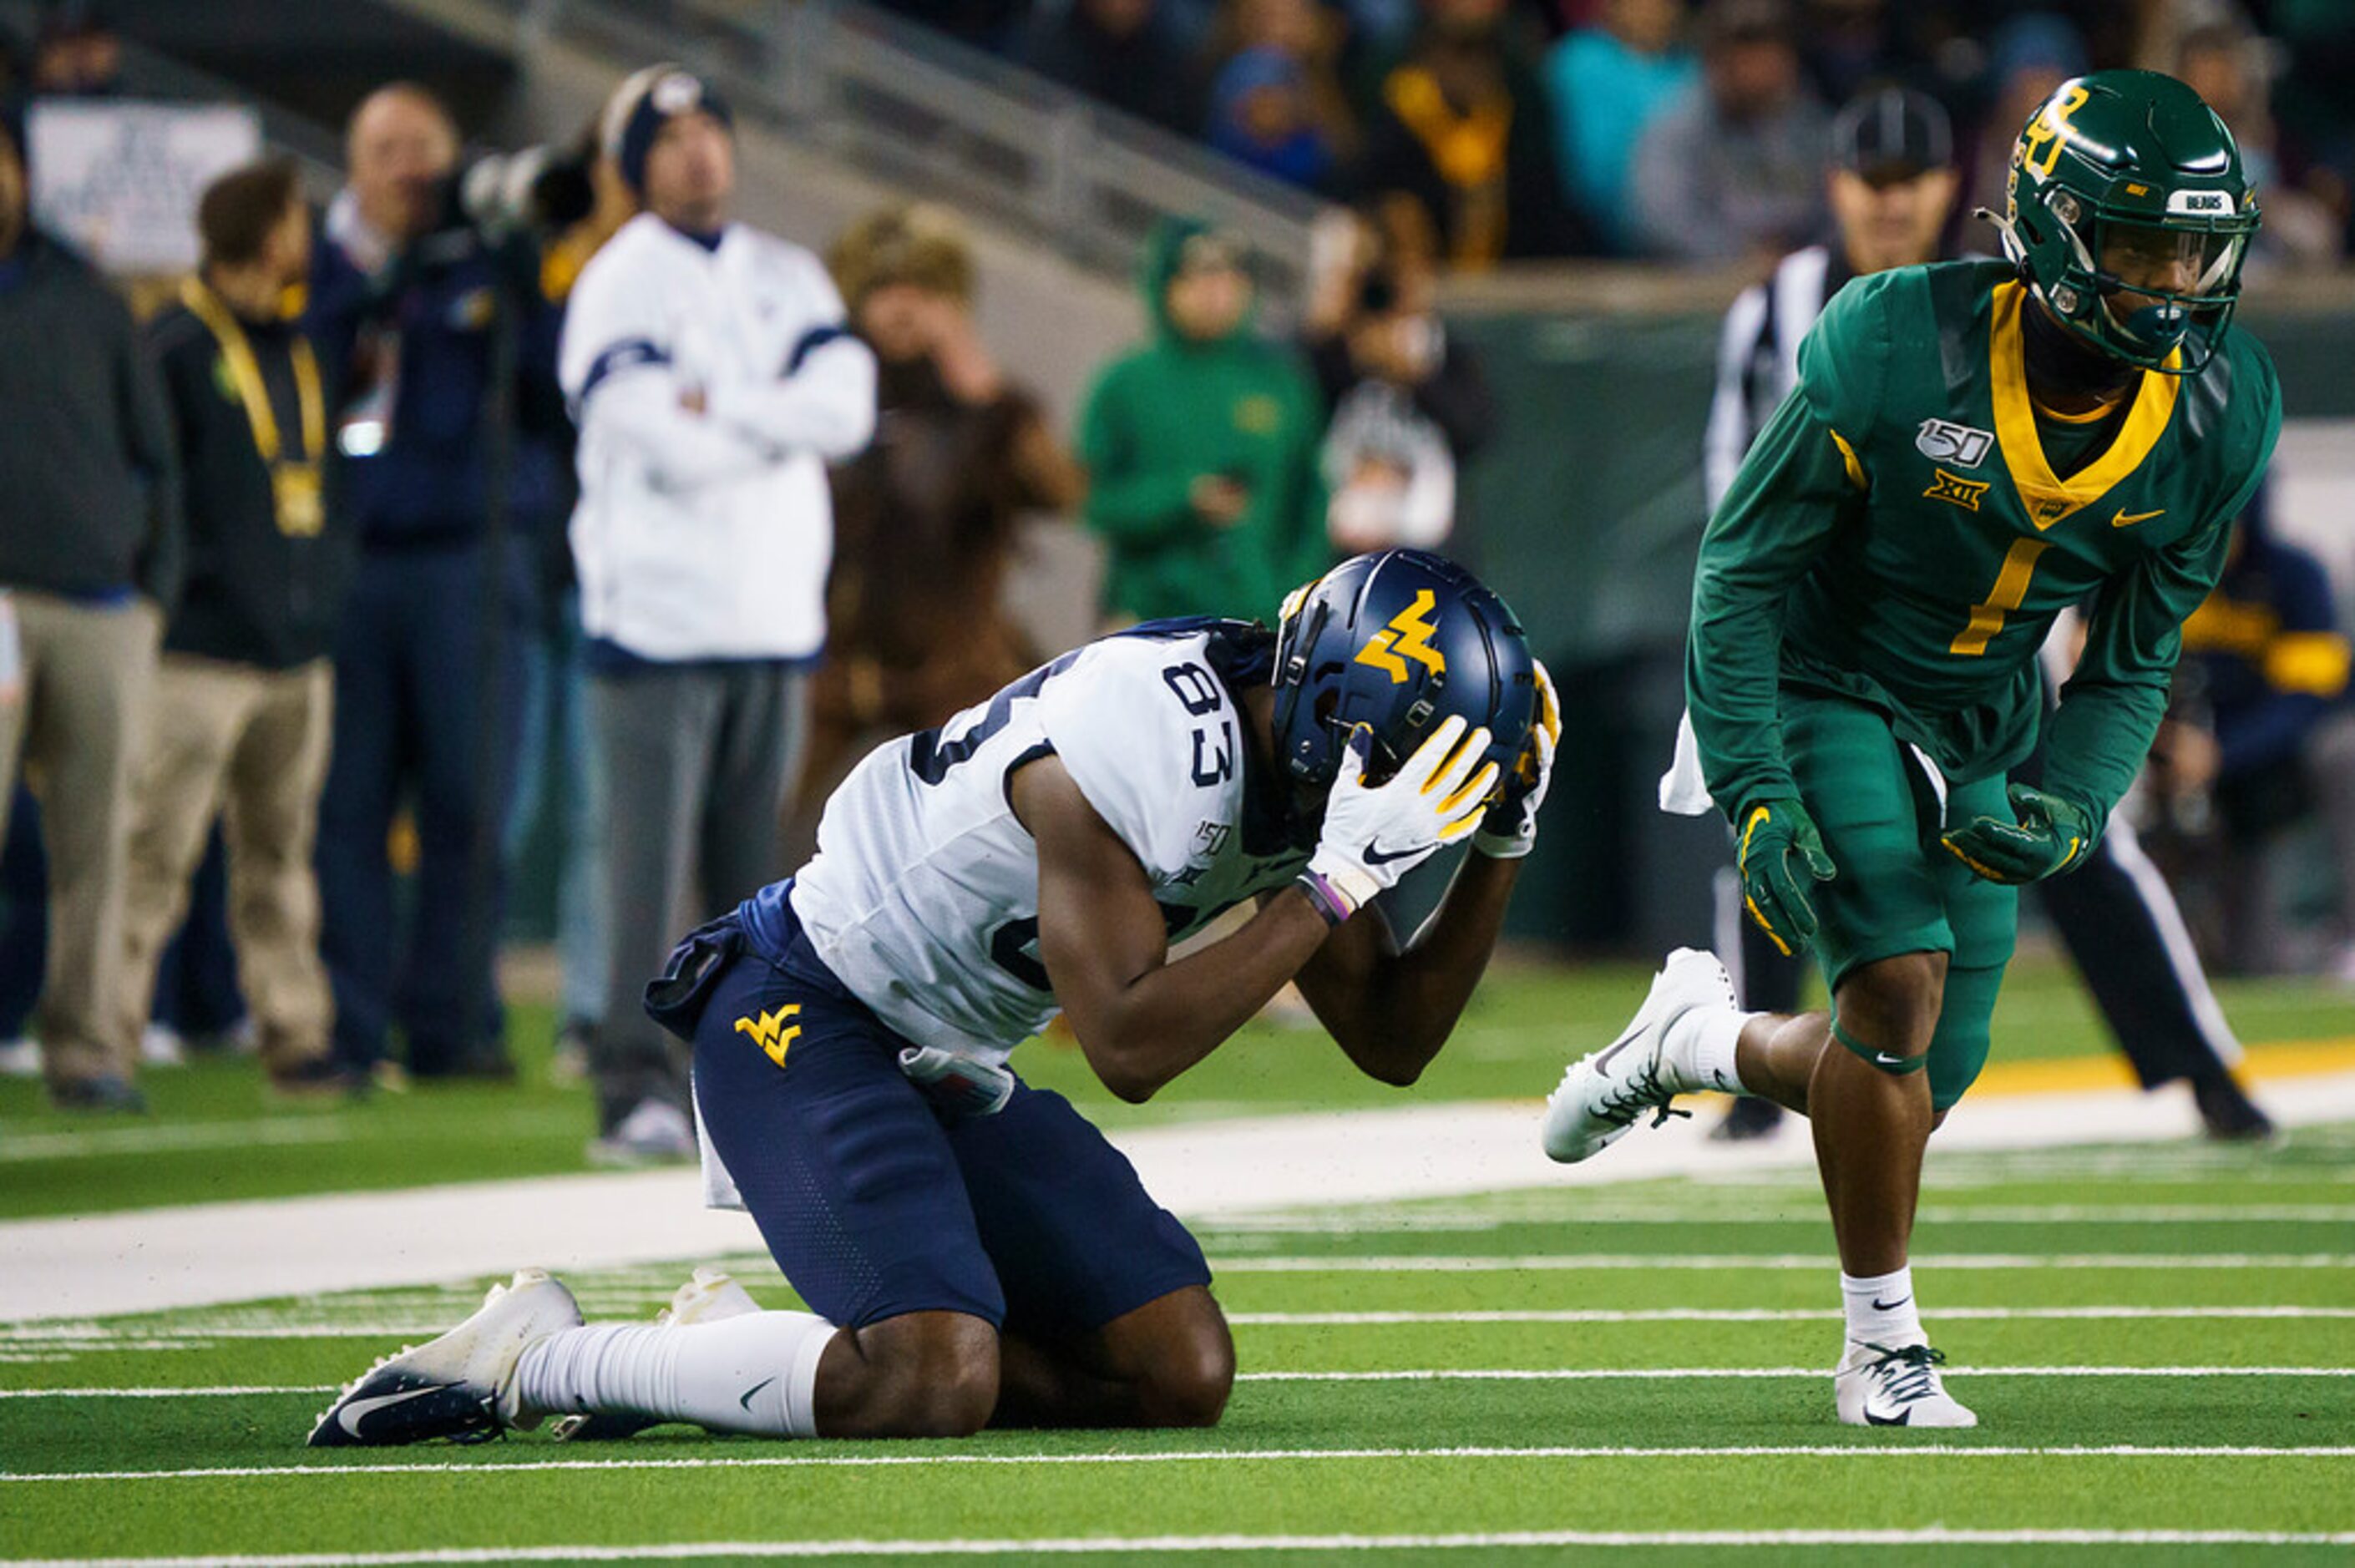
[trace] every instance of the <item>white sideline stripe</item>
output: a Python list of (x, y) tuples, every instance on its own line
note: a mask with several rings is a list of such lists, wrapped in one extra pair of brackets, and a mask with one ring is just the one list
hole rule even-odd
[[(1230, 1257), (1212, 1260), (1215, 1273), (1571, 1271), (1635, 1269), (1723, 1270), (1741, 1269), (1821, 1269), (1837, 1266), (1829, 1255), (1796, 1254), (1673, 1255), (1669, 1254), (1549, 1254), (1508, 1255), (1433, 1255)], [(2250, 1254), (2145, 1255), (2141, 1254), (1954, 1254), (1916, 1256), (1910, 1261), (1916, 1269), (2019, 1270), (2355, 1268), (2355, 1254), (2263, 1255)]]
[(530, 1562), (680, 1561), (721, 1557), (762, 1558), (1043, 1555), (1048, 1554), (1512, 1549), (1579, 1546), (1601, 1547), (1986, 1546), (2014, 1544), (2330, 1546), (2355, 1544), (2355, 1532), (2058, 1529), (1964, 1530), (1934, 1527), (1913, 1530), (1848, 1530), (1629, 1531), (1549, 1531), (1441, 1534), (1185, 1535), (1016, 1539), (928, 1539), (652, 1543), (638, 1546), (569, 1545), (423, 1549), (415, 1552), (0, 1560), (0, 1568), (375, 1568), (401, 1563), (472, 1564)]
[[(1326, 1311), (1322, 1312), (1231, 1312), (1226, 1321), (1234, 1326), (1369, 1326), (1431, 1324), (1633, 1324), (1670, 1322), (1759, 1323), (1834, 1321), (1844, 1316), (1836, 1309), (1721, 1308), (1673, 1308), (1611, 1309), (1607, 1308)], [(2355, 1308), (2286, 1306), (2084, 1306), (2044, 1308), (1936, 1308), (1931, 1315), (1937, 1320), (2086, 1319), (2355, 1319)]]
[[(1750, 1367), (1472, 1369), (1400, 1369), (1246, 1372), (1236, 1374), (1239, 1382), (1632, 1381), (1740, 1378), (1821, 1377), (1830, 1375), (1823, 1366)], [(2355, 1366), (1948, 1366), (1947, 1375), (2104, 1377), (2355, 1377)], [(35, 1388), (0, 1389), (0, 1399), (72, 1398), (135, 1398), (147, 1399), (315, 1394), (339, 1393), (340, 1384)]]
[[(757, 1250), (758, 1234), (744, 1216), (701, 1211), (699, 1183), (692, 1170), (523, 1179), (407, 1191), (203, 1203), (129, 1213), (0, 1222), (0, 1320), (87, 1318), (503, 1274), (526, 1262), (573, 1272)], [(1629, 1139), (1607, 1159), (1569, 1168), (1549, 1162), (1537, 1147), (1535, 1100), (1252, 1117), (1117, 1131), (1111, 1135), (1157, 1200), (1189, 1223), (1330, 1202), (1337, 1192), (1368, 1204), (1519, 1190), (1585, 1189), (1665, 1176), (1717, 1178), (1811, 1168), (1814, 1157), (1802, 1127), (1755, 1145), (1710, 1144), (1706, 1128), (1682, 1122)], [(1939, 1135), (1942, 1155), (2190, 1139), (2200, 1131), (2189, 1096), (2116, 1089), (1966, 1100)], [(2312, 1127), (2355, 1118), (2355, 1071), (2297, 1075), (2269, 1107), (2284, 1126)]]
[(1251, 1462), (1528, 1459), (1662, 1459), (1783, 1457), (1861, 1458), (2355, 1458), (2355, 1446), (1982, 1446), (1900, 1443), (1895, 1445), (1577, 1446), (1222, 1449), (1025, 1455), (885, 1453), (817, 1456), (774, 1454), (741, 1457), (553, 1459), (508, 1462), (434, 1461), (227, 1467), (88, 1472), (0, 1472), (0, 1483), (108, 1482), (272, 1477), (312, 1478), (414, 1474), (489, 1476), (520, 1472), (811, 1468), (879, 1468), (944, 1466), (999, 1467)]
[[(1668, 1322), (1758, 1323), (1835, 1321), (1842, 1316), (1838, 1309), (1666, 1308), (1636, 1309), (1607, 1308), (1230, 1312), (1225, 1320), (1235, 1326), (1364, 1326), (1437, 1324), (1636, 1324)], [(436, 1322), (204, 1326), (175, 1325), (0, 1325), (0, 1346), (54, 1346), (67, 1350), (160, 1349), (218, 1340), (410, 1339), (436, 1336), (450, 1326), (447, 1319)], [(2094, 1305), (2037, 1308), (1940, 1307), (1933, 1314), (1939, 1320), (2355, 1319), (2355, 1307), (2263, 1305), (2184, 1306)]]
[[(1220, 1237), (1416, 1233), (1477, 1233), (1526, 1225), (1663, 1226), (1747, 1224), (1821, 1224), (1820, 1212), (1746, 1214), (1724, 1207), (1713, 1212), (1596, 1212), (1565, 1208), (1559, 1213), (1378, 1213), (1292, 1214), (1235, 1218), (1204, 1226), (1204, 1233)], [(1928, 1205), (1921, 1206), (1916, 1218), (1921, 1224), (2333, 1224), (2355, 1222), (2355, 1204), (2005, 1205)]]

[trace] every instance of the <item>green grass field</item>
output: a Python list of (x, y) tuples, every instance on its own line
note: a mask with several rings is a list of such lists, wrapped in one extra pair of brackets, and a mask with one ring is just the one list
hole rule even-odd
[[(1916, 1253), (1925, 1314), (1977, 1431), (1860, 1434), (1832, 1421), (1828, 1371), (1839, 1341), (1828, 1228), (1806, 1171), (1280, 1212), (1202, 1226), (1244, 1370), (1224, 1425), (1207, 1434), (990, 1434), (963, 1444), (762, 1443), (667, 1427), (625, 1444), (574, 1447), (527, 1434), (482, 1448), (312, 1453), (300, 1443), (334, 1384), (470, 1311), (484, 1281), (346, 1293), (88, 1322), (0, 1325), (0, 1565), (46, 1560), (284, 1563), (1042, 1557), (1085, 1562), (1223, 1562), (1283, 1545), (1285, 1563), (1646, 1557), (1665, 1562), (2340, 1563), (2355, 1560), (2355, 1127), (2319, 1127), (2263, 1150), (2190, 1143), (1933, 1156)], [(234, 1063), (158, 1077), (156, 1131), (184, 1134), (187, 1147), (138, 1149), (126, 1124), (67, 1128), (27, 1110), (24, 1085), (0, 1092), (0, 1210), (26, 1216), (243, 1195), (525, 1174), (579, 1167), (583, 1097), (531, 1082), (519, 1088), (423, 1090), (348, 1109), (269, 1112)], [(1631, 969), (1507, 976), (1421, 1091), (1462, 1098), (1541, 1093), (1559, 1068), (1563, 1035), (1617, 1023), (1642, 981)], [(1267, 1033), (1241, 1042), (1148, 1112), (1161, 1118), (1400, 1102), (1349, 1084), (1309, 1038)], [(2100, 1048), (2081, 1001), (2054, 972), (2031, 967), (2008, 1000), (2007, 1040), (2054, 1056)], [(2226, 997), (2250, 1038), (2318, 1039), (2355, 1033), (2344, 997), (2274, 986)], [(697, 1259), (573, 1279), (591, 1319), (649, 1315)], [(766, 1303), (793, 1299), (765, 1257), (726, 1260)], [(1065, 1084), (1084, 1068), (1032, 1047), (1031, 1075)], [(335, 1160), (313, 1139), (251, 1128), (331, 1127)]]

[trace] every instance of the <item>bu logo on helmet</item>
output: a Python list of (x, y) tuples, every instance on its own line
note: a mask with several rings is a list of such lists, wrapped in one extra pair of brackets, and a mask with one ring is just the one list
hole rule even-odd
[(1408, 608), (1396, 616), (1355, 655), (1355, 662), (1386, 672), (1394, 684), (1405, 683), (1409, 679), (1406, 661), (1411, 660), (1424, 666), (1435, 676), (1444, 676), (1446, 667), (1444, 656), (1429, 644), (1437, 629), (1433, 617), (1436, 601), (1433, 590), (1421, 589)]

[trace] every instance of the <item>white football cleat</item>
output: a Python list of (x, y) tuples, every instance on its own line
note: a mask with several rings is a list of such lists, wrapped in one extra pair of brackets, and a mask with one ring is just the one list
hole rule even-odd
[(509, 1428), (537, 1425), (539, 1416), (522, 1413), (517, 1395), (515, 1372), (525, 1349), (549, 1335), (582, 1325), (581, 1314), (570, 1290), (541, 1269), (525, 1268), (488, 1291), (482, 1308), (455, 1328), (434, 1340), (380, 1360), (343, 1391), (337, 1401), (321, 1415), (307, 1439), (310, 1446), (401, 1445), (441, 1437), (466, 1443), (486, 1440)]
[(1966, 1428), (1977, 1425), (1977, 1415), (1947, 1393), (1936, 1369), (1946, 1358), (1925, 1344), (1894, 1348), (1851, 1340), (1835, 1375), (1836, 1405), (1839, 1421), (1851, 1425)]
[(1680, 948), (1670, 953), (1638, 1012), (1615, 1041), (1573, 1064), (1548, 1101), (1542, 1125), (1542, 1145), (1550, 1159), (1566, 1164), (1584, 1160), (1624, 1136), (1645, 1111), (1656, 1111), (1659, 1121), (1671, 1115), (1670, 1103), (1676, 1095), (1710, 1086), (1680, 1076), (1664, 1058), (1664, 1044), (1671, 1024), (1694, 1008), (1736, 1006), (1734, 988), (1721, 961), (1710, 952)]
[[(655, 1316), (655, 1327), (683, 1328), (723, 1320), (762, 1310), (743, 1287), (723, 1269), (708, 1266), (696, 1267), (690, 1278)], [(591, 1413), (565, 1415), (551, 1425), (551, 1435), (557, 1441), (602, 1441), (624, 1439), (660, 1423), (648, 1417), (618, 1413)]]

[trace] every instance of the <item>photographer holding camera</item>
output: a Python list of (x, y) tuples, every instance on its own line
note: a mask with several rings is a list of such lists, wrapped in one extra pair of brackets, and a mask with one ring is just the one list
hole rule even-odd
[[(354, 113), (348, 131), (349, 183), (330, 206), (311, 281), (313, 327), (341, 373), (334, 422), (339, 464), (329, 499), (357, 530), (360, 554), (336, 644), (333, 758), (318, 824), (324, 949), (335, 990), (336, 1053), (350, 1066), (373, 1068), (397, 1012), (417, 1075), (498, 1074), (506, 1068), (491, 967), (503, 896), (497, 849), (517, 747), (518, 657), (530, 623), (530, 539), (560, 508), (556, 454), (563, 413), (553, 378), (558, 314), (538, 291), (535, 251), (527, 236), (487, 233), (459, 199), (457, 129), (447, 110), (423, 88), (400, 82), (373, 92)], [(395, 921), (390, 837), (399, 801), (415, 791), (418, 901), (405, 942)]]
[(1331, 413), (1320, 459), (1329, 497), (1325, 525), (1335, 551), (1348, 556), (1399, 546), (1436, 547), (1456, 528), (1457, 468), (1494, 432), (1496, 407), (1476, 356), (1447, 335), (1433, 309), (1436, 271), (1427, 222), (1412, 203), (1391, 202), (1362, 215), (1341, 212), (1321, 220), (1312, 238), (1311, 294), (1302, 344)]

